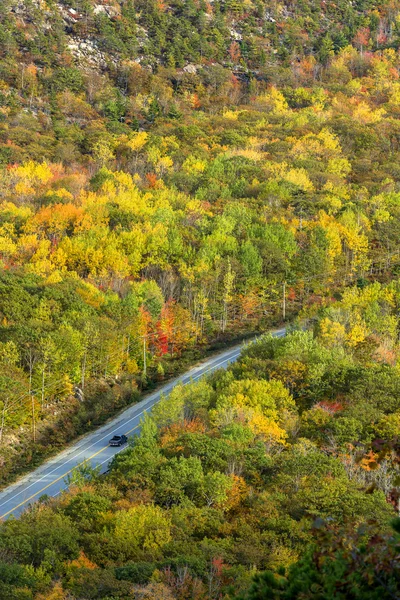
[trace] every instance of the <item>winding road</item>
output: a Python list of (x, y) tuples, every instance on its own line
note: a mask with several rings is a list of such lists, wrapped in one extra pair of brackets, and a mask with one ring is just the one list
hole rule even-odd
[[(129, 437), (136, 435), (140, 432), (140, 423), (144, 413), (150, 412), (152, 407), (159, 402), (162, 396), (168, 396), (172, 389), (179, 383), (186, 385), (218, 369), (225, 368), (240, 356), (242, 345), (238, 345), (211, 357), (165, 385), (139, 402), (133, 405), (98, 429), (88, 434), (59, 454), (13, 484), (4, 489), (0, 494), (0, 519), (4, 519), (21, 514), (29, 505), (35, 502), (43, 495), (55, 497), (68, 487), (67, 477), (76, 467), (86, 461), (94, 467), (99, 467), (102, 472), (107, 470), (109, 461), (118, 453), (122, 451), (125, 447), (109, 447), (108, 440), (116, 434), (125, 434)], [(275, 337), (282, 337), (285, 333), (285, 328), (271, 332)]]

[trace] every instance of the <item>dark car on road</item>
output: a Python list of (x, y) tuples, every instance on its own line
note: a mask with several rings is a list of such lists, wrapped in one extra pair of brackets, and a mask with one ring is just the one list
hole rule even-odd
[(109, 445), (112, 446), (121, 446), (126, 443), (127, 443), (128, 439), (126, 435), (114, 435), (112, 439), (109, 441)]

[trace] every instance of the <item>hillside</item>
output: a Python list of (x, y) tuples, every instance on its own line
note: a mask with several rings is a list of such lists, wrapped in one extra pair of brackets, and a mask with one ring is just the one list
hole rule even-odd
[[(48, 499), (21, 519), (0, 526), (0, 597), (32, 600), (105, 598), (226, 599), (230, 596), (306, 598), (299, 581), (318, 580), (323, 598), (348, 598), (359, 555), (365, 548), (367, 580), (357, 580), (361, 598), (394, 598), (398, 592), (397, 538), (388, 525), (400, 500), (398, 483), (400, 203), (400, 8), (394, 0), (272, 2), (263, 0), (91, 1), (4, 0), (0, 6), (0, 480), (1, 486), (139, 398), (140, 393), (178, 372), (211, 349), (290, 320), (308, 328), (276, 343), (267, 338), (246, 350), (240, 365), (196, 386), (148, 423), (146, 433), (116, 461), (107, 480), (85, 471), (76, 474), (75, 489), (57, 502)], [(337, 562), (345, 592), (337, 593), (335, 575), (321, 567), (314, 545)], [(154, 518), (165, 535), (162, 543), (150, 525)], [(51, 536), (56, 521), (66, 542)], [(382, 581), (380, 570), (395, 574)], [(121, 532), (132, 531), (128, 543)]]
[[(97, 4), (90, 0), (57, 2), (4, 0), (0, 8), (0, 105), (1, 109), (0, 164), (15, 163), (32, 158), (71, 165), (81, 162), (90, 165), (99, 153), (96, 143), (100, 135), (111, 144), (115, 136), (128, 134), (139, 126), (148, 127), (160, 116), (176, 116), (193, 108), (217, 111), (226, 104), (246, 102), (268, 83), (297, 87), (316, 83), (332, 85), (337, 90), (351, 79), (369, 75), (372, 52), (385, 53), (388, 63), (379, 74), (385, 78), (385, 68), (395, 77), (396, 69), (389, 57), (394, 56), (399, 44), (399, 10), (395, 2), (356, 1), (340, 0), (336, 2), (274, 2), (242, 0), (184, 2), (128, 1), (120, 2), (104, 0)], [(331, 60), (351, 44), (357, 53), (331, 66)], [(374, 94), (374, 101), (385, 101)]]
[(349, 290), (341, 302), (324, 311), (313, 332), (294, 331), (285, 338), (263, 337), (245, 349), (239, 363), (187, 387), (177, 386), (169, 398), (157, 405), (128, 449), (116, 456), (106, 477), (84, 466), (71, 476), (71, 490), (57, 499), (46, 498), (17, 520), (9, 520), (0, 527), (1, 572), (0, 593), (1, 598), (154, 600), (219, 599), (315, 598), (316, 588), (324, 599), (356, 598), (389, 600), (399, 593), (398, 535), (393, 536), (389, 524), (396, 514), (399, 498), (399, 444), (396, 440), (400, 420), (400, 380), (398, 368), (382, 360), (384, 346), (395, 342), (398, 335), (370, 336), (368, 342), (356, 344), (346, 322), (350, 308), (358, 322), (371, 331), (379, 320), (398, 322), (399, 285), (374, 285), (361, 291)]

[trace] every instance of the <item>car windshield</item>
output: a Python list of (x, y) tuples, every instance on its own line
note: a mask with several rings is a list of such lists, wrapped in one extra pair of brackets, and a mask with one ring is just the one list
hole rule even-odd
[(121, 438), (121, 436), (116, 436), (118, 435), (115, 436), (111, 439), (116, 440), (122, 439)]

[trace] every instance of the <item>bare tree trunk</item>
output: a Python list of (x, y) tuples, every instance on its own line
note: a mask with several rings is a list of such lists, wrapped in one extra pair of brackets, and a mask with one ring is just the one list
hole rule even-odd
[(4, 430), (5, 422), (5, 416), (8, 402), (8, 398), (4, 401), (3, 405), (2, 416), (1, 420), (0, 433), (0, 444), (2, 443)]
[(36, 420), (35, 411), (34, 396), (32, 388), (33, 369), (36, 361), (36, 357), (32, 347), (29, 347), (27, 356), (27, 360), (29, 371), (29, 391), (28, 393), (31, 398), (32, 412), (32, 429), (33, 441), (36, 442)]
[(146, 336), (143, 336), (143, 375), (146, 376), (147, 374), (147, 350), (146, 345), (147, 347), (147, 341)]
[(87, 349), (85, 349), (82, 366), (81, 375), (81, 386), (82, 392), (84, 392), (85, 382), (86, 365), (87, 355)]
[(32, 411), (32, 425), (33, 441), (36, 442), (36, 421), (35, 410), (34, 395), (32, 394), (31, 393)]
[(45, 385), (44, 387), (45, 381), (45, 370), (43, 367), (42, 373), (42, 377), (41, 396), (41, 409), (43, 412), (44, 408), (44, 393)]
[(286, 281), (284, 281), (283, 286), (283, 306), (282, 311), (283, 321), (287, 320), (286, 319)]

